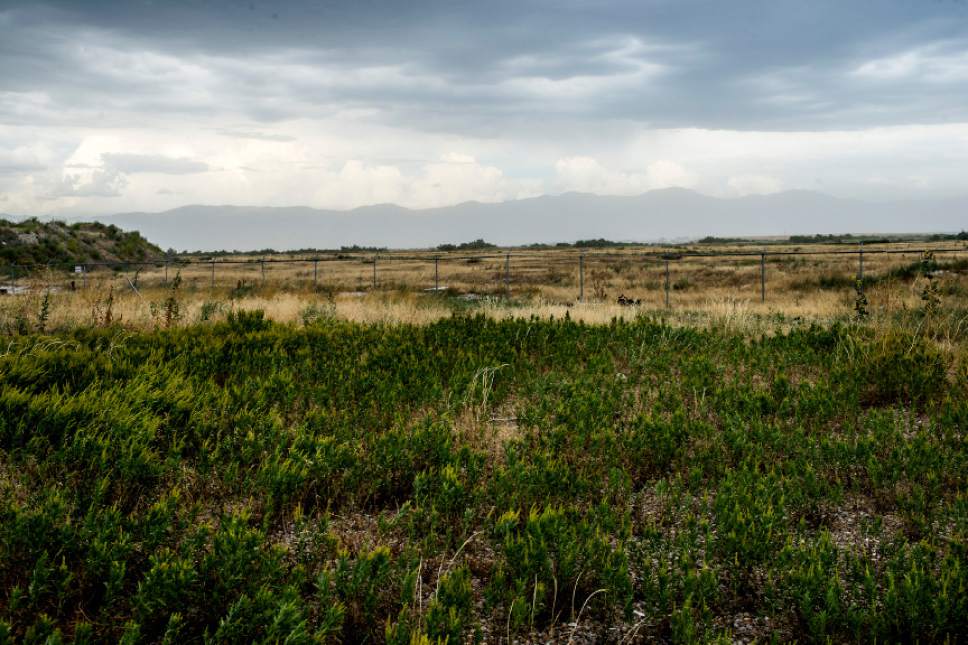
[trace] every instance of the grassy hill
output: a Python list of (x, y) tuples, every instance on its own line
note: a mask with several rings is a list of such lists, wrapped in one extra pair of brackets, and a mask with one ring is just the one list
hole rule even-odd
[(146, 261), (160, 258), (163, 254), (162, 250), (149, 242), (136, 231), (125, 231), (114, 225), (106, 225), (99, 223), (86, 223), (42, 222), (32, 218), (19, 223), (0, 218), (0, 264), (6, 265), (53, 264), (73, 264), (89, 262), (119, 261), (123, 262)]

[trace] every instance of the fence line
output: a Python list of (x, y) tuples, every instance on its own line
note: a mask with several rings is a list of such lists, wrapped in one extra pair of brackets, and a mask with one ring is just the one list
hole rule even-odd
[[(445, 255), (402, 255), (395, 253), (380, 253), (351, 255), (335, 252), (325, 255), (315, 255), (297, 258), (217, 259), (212, 256), (197, 258), (172, 258), (138, 261), (111, 261), (20, 263), (2, 265), (6, 268), (29, 269), (84, 266), (89, 267), (160, 267), (165, 264), (179, 266), (215, 263), (229, 265), (262, 264), (286, 264), (316, 262), (340, 262), (357, 261), (370, 263), (379, 258), (394, 261), (460, 261), (515, 258), (547, 258), (549, 252), (554, 252), (557, 257), (567, 257), (570, 253), (550, 248), (543, 251), (508, 252), (497, 254)], [(968, 246), (960, 248), (940, 248), (918, 247), (879, 249), (845, 249), (810, 251), (790, 250), (774, 250), (705, 252), (635, 251), (620, 253), (613, 252), (575, 251), (570, 255), (609, 259), (625, 259), (634, 258), (664, 260), (675, 260), (693, 258), (788, 256), (859, 255), (870, 254), (956, 253), (968, 252)]]
[(169, 268), (181, 269), (196, 266), (209, 266), (211, 271), (210, 284), (216, 288), (216, 266), (259, 266), (262, 283), (266, 281), (267, 265), (305, 265), (311, 262), (313, 285), (319, 285), (319, 263), (356, 263), (372, 265), (372, 289), (378, 289), (378, 260), (391, 266), (397, 262), (433, 263), (433, 291), (440, 291), (440, 262), (471, 264), (487, 260), (503, 260), (503, 276), (496, 279), (504, 284), (505, 295), (510, 297), (512, 280), (511, 261), (513, 256), (522, 270), (528, 268), (527, 260), (540, 260), (539, 267), (551, 267), (553, 263), (577, 262), (578, 276), (578, 302), (585, 302), (585, 270), (588, 261), (628, 260), (659, 263), (664, 270), (664, 298), (666, 307), (671, 305), (671, 262), (693, 259), (728, 258), (759, 258), (760, 301), (766, 303), (767, 259), (801, 256), (858, 256), (857, 278), (862, 288), (864, 279), (864, 255), (886, 255), (927, 254), (968, 253), (968, 245), (962, 248), (944, 247), (864, 248), (862, 243), (855, 249), (722, 251), (715, 252), (629, 251), (625, 252), (584, 250), (564, 251), (555, 249), (461, 255), (438, 254), (407, 255), (390, 253), (354, 254), (335, 252), (304, 257), (221, 259), (211, 256), (196, 258), (169, 258), (136, 262), (124, 261), (99, 261), (79, 263), (58, 262), (12, 264), (0, 267), (16, 287), (18, 280), (40, 270), (66, 269), (69, 275), (79, 275), (86, 288), (88, 270), (102, 268), (120, 270), (164, 267), (164, 283), (168, 284)]

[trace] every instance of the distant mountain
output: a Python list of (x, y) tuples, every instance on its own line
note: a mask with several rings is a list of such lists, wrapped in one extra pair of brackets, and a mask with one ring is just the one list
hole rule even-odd
[(889, 233), (957, 231), (968, 224), (968, 198), (876, 203), (836, 198), (818, 192), (798, 191), (734, 198), (717, 198), (680, 188), (654, 190), (637, 196), (607, 196), (573, 193), (497, 203), (469, 202), (441, 208), (413, 210), (390, 204), (367, 206), (347, 211), (325, 210), (302, 207), (186, 206), (159, 213), (127, 213), (96, 218), (129, 229), (136, 229), (161, 247), (182, 250), (239, 250), (315, 248), (337, 248), (343, 245), (385, 246), (392, 248), (415, 248), (482, 238), (502, 245), (567, 241), (592, 238), (633, 241), (697, 238), (709, 235), (726, 237), (829, 233)]

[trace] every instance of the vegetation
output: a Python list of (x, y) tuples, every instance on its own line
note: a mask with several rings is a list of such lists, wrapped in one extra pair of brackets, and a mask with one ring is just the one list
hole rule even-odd
[(813, 235), (792, 235), (788, 238), (789, 243), (798, 244), (856, 244), (861, 243), (876, 244), (889, 243), (902, 238), (877, 237), (865, 236), (857, 236), (850, 234), (815, 234)]
[(458, 244), (443, 244), (438, 246), (436, 250), (443, 251), (456, 251), (479, 250), (489, 250), (498, 248), (496, 244), (489, 243), (482, 239), (477, 239), (472, 241)]
[(138, 262), (156, 260), (163, 256), (161, 249), (145, 240), (137, 231), (126, 232), (114, 225), (105, 225), (97, 222), (87, 223), (41, 222), (34, 218), (17, 223), (0, 219), (0, 264), (7, 265), (56, 265), (62, 269), (66, 266), (91, 262)]
[(674, 328), (646, 316), (596, 327), (565, 320), (454, 317), (424, 326), (349, 323), (314, 310), (293, 326), (271, 323), (259, 312), (231, 311), (223, 322), (179, 326), (177, 285), (170, 290), (165, 326), (137, 333), (102, 318), (100, 326), (7, 338), (0, 360), (0, 642), (453, 642), (515, 638), (693, 642), (747, 638), (805, 641), (955, 642), (968, 632), (968, 441), (968, 357), (962, 336), (943, 338), (937, 307), (907, 313), (892, 324), (800, 325), (755, 338), (724, 328)]
[(968, 241), (968, 231), (960, 231), (959, 233), (949, 234), (938, 234), (932, 235), (929, 239), (932, 241)]
[(719, 236), (705, 236), (697, 241), (698, 244), (737, 244), (751, 242), (750, 238), (719, 237)]
[[(706, 236), (697, 241), (701, 244), (742, 244), (752, 242), (774, 244), (857, 244), (862, 242), (869, 244), (884, 244), (908, 240), (917, 239), (916, 236), (906, 235), (882, 236), (868, 236), (848, 234), (814, 234), (812, 235), (790, 235), (787, 239), (759, 240), (752, 238), (745, 238)], [(956, 239), (948, 237), (932, 236), (931, 240), (937, 241), (943, 239)]]
[(383, 252), (387, 251), (387, 247), (367, 246), (354, 245), (348, 246), (340, 246), (340, 252), (354, 252), (358, 253), (363, 252)]

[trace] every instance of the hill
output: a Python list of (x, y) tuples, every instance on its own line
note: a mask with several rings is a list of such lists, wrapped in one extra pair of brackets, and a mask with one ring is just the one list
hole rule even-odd
[(101, 221), (139, 230), (163, 246), (186, 250), (235, 250), (325, 248), (356, 245), (398, 248), (432, 247), (481, 238), (503, 246), (605, 238), (618, 241), (650, 241), (718, 236), (730, 237), (833, 233), (878, 234), (922, 232), (953, 232), (963, 229), (968, 198), (877, 203), (837, 198), (817, 192), (798, 191), (734, 198), (718, 198), (683, 189), (664, 189), (633, 196), (610, 196), (570, 193), (497, 203), (469, 202), (441, 208), (413, 210), (390, 204), (367, 206), (348, 211), (324, 210), (305, 207), (270, 207), (190, 205), (159, 213), (128, 213), (101, 217)]
[(18, 223), (0, 218), (0, 264), (9, 265), (49, 264), (65, 265), (104, 261), (136, 262), (154, 260), (163, 256), (162, 250), (148, 241), (137, 231), (126, 231), (113, 224), (105, 224), (98, 222), (79, 222), (69, 224), (57, 221), (42, 222), (32, 218)]

